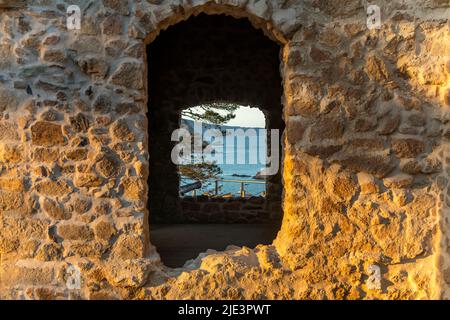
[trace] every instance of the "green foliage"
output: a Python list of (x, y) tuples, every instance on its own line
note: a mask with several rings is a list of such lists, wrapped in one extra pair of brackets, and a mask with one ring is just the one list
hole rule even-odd
[[(191, 118), (193, 120), (205, 122), (218, 125), (226, 123), (231, 120), (235, 118), (234, 112), (240, 107), (234, 104), (220, 103), (210, 103), (212, 104), (201, 105), (194, 108), (187, 109), (182, 111), (182, 116)], [(221, 114), (221, 112), (226, 112), (226, 114)]]
[[(236, 117), (234, 113), (239, 107), (239, 105), (223, 103), (211, 103), (184, 110), (182, 112), (182, 117), (188, 117), (194, 120), (218, 125), (226, 123)], [(217, 164), (208, 162), (202, 162), (200, 163), (180, 165), (179, 169), (181, 180), (188, 180), (200, 181), (204, 186), (207, 181), (218, 179), (222, 172), (221, 168)]]
[(209, 180), (217, 179), (222, 172), (221, 168), (215, 163), (202, 162), (202, 163), (189, 164), (181, 165), (179, 167), (179, 171), (181, 175), (181, 179), (184, 180), (188, 179), (202, 182), (203, 183)]

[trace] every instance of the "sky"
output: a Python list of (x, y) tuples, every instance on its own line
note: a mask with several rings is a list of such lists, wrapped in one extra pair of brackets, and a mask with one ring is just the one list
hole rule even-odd
[(225, 125), (236, 126), (246, 127), (265, 128), (265, 117), (262, 111), (257, 108), (246, 107), (244, 106), (239, 106), (241, 107), (237, 110), (235, 112), (236, 117), (227, 123)]

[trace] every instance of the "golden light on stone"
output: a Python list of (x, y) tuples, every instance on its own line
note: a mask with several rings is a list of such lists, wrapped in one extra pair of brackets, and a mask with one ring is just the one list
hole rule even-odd
[[(445, 15), (450, 9), (446, 1), (390, 1), (381, 30), (367, 30), (360, 1), (292, 1), (259, 0), (185, 1), (174, 7), (170, 1), (142, 1), (132, 6), (130, 1), (95, 1), (83, 16), (82, 29), (73, 33), (64, 29), (64, 8), (55, 9), (52, 1), (38, 1), (41, 5), (22, 10), (23, 1), (0, 0), (0, 273), (0, 299), (333, 299), (450, 299), (449, 168), (445, 153), (450, 139), (450, 37)], [(273, 245), (260, 245), (254, 248), (232, 247), (223, 252), (206, 253), (190, 262), (189, 268), (172, 269), (164, 266), (156, 249), (149, 240), (147, 176), (153, 159), (149, 159), (148, 114), (149, 86), (147, 82), (148, 64), (145, 49), (164, 29), (201, 13), (247, 19), (282, 47), (280, 71), (283, 85), (282, 104), (285, 128), (283, 150), (283, 221)], [(197, 82), (224, 81), (208, 73)], [(249, 57), (248, 68), (263, 68)], [(212, 44), (194, 39), (206, 47)]]

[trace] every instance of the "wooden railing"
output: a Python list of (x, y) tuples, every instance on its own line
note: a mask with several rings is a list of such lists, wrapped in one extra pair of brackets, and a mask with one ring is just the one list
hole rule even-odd
[(184, 196), (187, 193), (192, 191), (195, 193), (197, 189), (201, 189), (202, 187), (202, 183), (199, 181), (196, 182), (182, 186), (181, 186), (179, 190), (180, 194), (180, 196)]

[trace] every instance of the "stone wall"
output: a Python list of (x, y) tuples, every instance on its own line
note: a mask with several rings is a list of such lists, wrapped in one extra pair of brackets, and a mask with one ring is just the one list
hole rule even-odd
[[(66, 31), (66, 2), (61, 0), (31, 0), (21, 9), (0, 8), (0, 298), (166, 299), (171, 298), (410, 299), (450, 298), (450, 285), (448, 173), (448, 122), (450, 77), (449, 0), (414, 0), (378, 1), (384, 19), (380, 30), (366, 28), (366, 1), (246, 0), (73, 1), (83, 9), (82, 30)], [(283, 47), (281, 65), (285, 129), (283, 171), (284, 190), (282, 227), (273, 245), (250, 248), (231, 248), (225, 252), (202, 256), (185, 269), (172, 270), (162, 265), (155, 249), (148, 240), (147, 183), (149, 160), (145, 45), (151, 43), (162, 30), (198, 13), (223, 14), (246, 19)], [(381, 270), (381, 289), (369, 285), (374, 264)], [(66, 286), (75, 269), (81, 272), (81, 288)]]
[(213, 198), (202, 196), (197, 197), (183, 197), (181, 200), (181, 206), (185, 222), (192, 223), (226, 223), (272, 223), (277, 226), (281, 220), (282, 216), (279, 203), (272, 201), (268, 201), (263, 197), (235, 198)]

